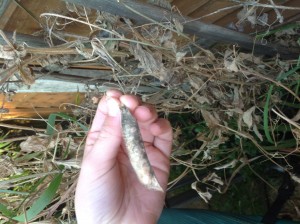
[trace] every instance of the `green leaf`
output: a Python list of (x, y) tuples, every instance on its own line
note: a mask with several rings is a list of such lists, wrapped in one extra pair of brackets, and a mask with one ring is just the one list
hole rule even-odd
[(53, 135), (55, 130), (54, 128), (55, 126), (56, 114), (54, 113), (55, 114), (50, 114), (48, 118), (46, 133), (46, 134), (51, 135)]
[(261, 39), (271, 35), (275, 33), (280, 32), (285, 30), (294, 29), (298, 29), (300, 27), (300, 23), (298, 22), (294, 22), (296, 23), (290, 23), (286, 25), (282, 26), (281, 26), (278, 28), (273, 30), (263, 31), (263, 32), (256, 35), (257, 40), (258, 39)]
[(297, 66), (292, 69), (286, 72), (279, 75), (276, 79), (278, 81), (280, 81), (286, 78), (291, 75), (292, 75), (300, 69), (300, 66)]
[(264, 146), (264, 149), (268, 151), (277, 151), (281, 149), (284, 149), (296, 147), (297, 143), (295, 139), (291, 139), (289, 140), (283, 141), (279, 143), (277, 144), (279, 145), (273, 146), (275, 145), (271, 146)]
[(43, 154), (43, 152), (33, 152), (35, 153), (26, 154), (23, 156), (16, 158), (14, 161), (17, 163), (25, 162), (30, 160), (34, 158), (39, 158), (39, 155)]
[(0, 203), (0, 213), (1, 213), (7, 217), (11, 218), (12, 217), (14, 216), (14, 213), (10, 210), (4, 205)]
[(0, 149), (7, 147), (12, 143), (9, 142), (4, 142), (0, 143)]
[(65, 119), (69, 121), (71, 121), (77, 124), (81, 127), (82, 130), (87, 131), (88, 131), (88, 127), (77, 121), (78, 120), (70, 116), (63, 113), (52, 113), (54, 114), (50, 114), (48, 118), (48, 122), (46, 132), (46, 134), (51, 135), (53, 135), (55, 130), (54, 128), (55, 124), (56, 117), (59, 117)]
[(75, 104), (78, 105), (80, 105), (81, 101), (81, 96), (79, 92), (77, 92), (75, 100)]
[(271, 85), (269, 90), (267, 96), (266, 102), (264, 106), (263, 119), (264, 127), (264, 131), (267, 139), (270, 143), (274, 143), (271, 137), (269, 127), (269, 105), (271, 96), (273, 89), (273, 87), (275, 86)]
[(35, 218), (45, 207), (49, 205), (55, 196), (56, 194), (56, 192), (60, 185), (62, 178), (62, 173), (58, 174), (57, 174), (49, 185), (48, 187), (42, 194), (32, 205), (26, 212), (26, 216), (25, 214), (22, 214), (18, 216), (13, 217), (12, 219), (21, 222), (26, 222), (31, 220)]

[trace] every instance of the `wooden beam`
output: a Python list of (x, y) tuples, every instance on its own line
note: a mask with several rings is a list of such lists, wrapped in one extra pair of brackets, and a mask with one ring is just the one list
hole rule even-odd
[(0, 114), (0, 121), (7, 120), (19, 117), (34, 118), (42, 117), (45, 119), (47, 119), (49, 114), (54, 113), (62, 112), (65, 113), (70, 113), (71, 111), (71, 109), (52, 108), (37, 108), (33, 109), (33, 108), (31, 109), (11, 109), (10, 108), (9, 113), (6, 113)]
[(0, 4), (0, 29), (5, 29), (5, 28), (11, 17), (15, 11), (17, 7), (17, 6), (14, 1), (8, 0), (2, 0)]
[(183, 15), (188, 15), (196, 10), (200, 10), (198, 9), (200, 8), (208, 2), (211, 0), (174, 0), (176, 1), (172, 2), (180, 11)]
[[(299, 55), (299, 49), (288, 51), (286, 48), (269, 44), (263, 45), (259, 43), (255, 43), (254, 39), (248, 35), (233, 31), (225, 28), (210, 24), (208, 24), (198, 21), (192, 21), (192, 19), (175, 13), (162, 8), (132, 0), (66, 0), (66, 1), (77, 4), (118, 15), (124, 17), (132, 19), (137, 24), (143, 24), (155, 21), (159, 23), (169, 21), (174, 18), (183, 23), (184, 28), (183, 32), (189, 34), (193, 34), (197, 36), (223, 43), (229, 43), (236, 44), (243, 48), (253, 51), (255, 54), (259, 54), (273, 56), (279, 53), (281, 57), (292, 57), (297, 58)], [(192, 22), (185, 22), (190, 21)]]

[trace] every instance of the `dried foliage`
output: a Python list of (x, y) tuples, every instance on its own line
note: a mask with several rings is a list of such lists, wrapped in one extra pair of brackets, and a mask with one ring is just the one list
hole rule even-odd
[[(236, 46), (218, 46), (210, 50), (205, 50), (198, 46), (198, 53), (192, 55), (184, 43), (190, 43), (190, 47), (195, 47), (194, 42), (182, 33), (182, 25), (170, 18), (169, 23), (155, 23), (138, 26), (133, 25), (130, 20), (102, 12), (97, 12), (69, 4), (65, 15), (50, 13), (45, 13), (41, 15), (47, 25), (47, 38), (50, 48), (34, 48), (27, 45), (7, 42), (7, 46), (1, 46), (0, 54), (5, 60), (5, 69), (1, 75), (1, 85), (13, 76), (27, 85), (34, 83), (35, 71), (34, 62), (47, 72), (60, 71), (73, 66), (97, 66), (111, 70), (110, 75), (93, 81), (87, 96), (87, 102), (80, 108), (76, 108), (77, 121), (65, 116), (70, 122), (68, 129), (63, 129), (48, 120), (47, 136), (39, 135), (29, 138), (20, 145), (21, 151), (17, 148), (2, 151), (7, 155), (0, 159), (6, 168), (1, 174), (0, 188), (6, 190), (1, 198), (1, 204), (6, 204), (10, 210), (16, 211), (20, 214), (30, 207), (47, 188), (49, 182), (55, 186), (54, 180), (59, 180), (58, 173), (64, 173), (56, 194), (51, 204), (32, 219), (44, 218), (50, 220), (56, 213), (59, 220), (67, 220), (71, 224), (74, 213), (73, 195), (84, 143), (84, 135), (89, 124), (85, 123), (85, 118), (93, 116), (96, 103), (99, 97), (98, 92), (103, 86), (117, 88), (126, 93), (139, 94), (145, 102), (155, 105), (158, 110), (167, 116), (176, 113), (179, 118), (189, 112), (191, 121), (196, 121), (187, 127), (193, 135), (188, 135), (192, 139), (187, 140), (183, 128), (175, 122), (174, 149), (171, 157), (173, 166), (181, 165), (185, 167), (184, 171), (169, 183), (170, 188), (189, 173), (193, 173), (197, 181), (191, 185), (205, 201), (209, 200), (213, 191), (225, 193), (236, 174), (245, 166), (250, 166), (256, 162), (270, 161), (280, 169), (290, 173), (296, 180), (300, 181), (288, 161), (288, 156), (299, 153), (298, 143), (300, 138), (299, 119), (299, 60), (282, 61), (278, 58), (265, 58), (242, 52)], [(86, 26), (87, 36), (71, 35), (64, 31), (72, 22)], [(206, 178), (199, 178), (197, 174), (202, 170), (211, 172)], [(205, 191), (197, 189), (203, 184), (211, 185)], [(62, 212), (57, 215), (57, 207), (63, 207)], [(65, 42), (55, 46), (56, 40)], [(220, 177), (218, 171), (222, 171), (226, 174)], [(297, 105), (287, 111), (290, 104)], [(294, 40), (294, 33), (289, 36)], [(191, 145), (188, 141), (196, 143)], [(42, 177), (42, 182), (37, 184)], [(30, 195), (24, 193), (29, 191)]]

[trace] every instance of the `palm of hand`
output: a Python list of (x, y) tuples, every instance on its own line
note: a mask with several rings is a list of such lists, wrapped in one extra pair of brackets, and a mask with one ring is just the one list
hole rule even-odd
[[(78, 216), (85, 217), (90, 216), (90, 222), (81, 218), (86, 223), (155, 223), (159, 217), (164, 204), (164, 193), (147, 189), (139, 182), (132, 168), (122, 142), (122, 136), (120, 132), (120, 121), (117, 117), (106, 117), (100, 114), (99, 123), (102, 123), (102, 129), (100, 133), (92, 132), (88, 138), (80, 177), (76, 194), (76, 212)], [(142, 122), (139, 122), (148, 157), (153, 168), (156, 176), (163, 189), (166, 189), (169, 170), (169, 156), (171, 145), (172, 132), (170, 127), (166, 120), (157, 120), (157, 113), (152, 111), (146, 116), (140, 115)], [(112, 147), (112, 153), (105, 149), (107, 146)], [(111, 144), (108, 142), (109, 136)], [(85, 211), (77, 211), (82, 209)], [(96, 116), (94, 123), (97, 119)]]

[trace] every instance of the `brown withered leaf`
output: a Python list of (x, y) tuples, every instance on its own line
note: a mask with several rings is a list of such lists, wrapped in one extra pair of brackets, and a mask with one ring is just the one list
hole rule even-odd
[(27, 139), (20, 144), (21, 152), (29, 153), (34, 152), (43, 151), (47, 150), (48, 146), (50, 142), (51, 141), (47, 138), (43, 138), (38, 136), (29, 136)]
[(35, 81), (35, 76), (32, 69), (29, 67), (21, 67), (20, 65), (18, 72), (19, 70), (19, 75), (20, 75), (23, 81), (26, 85), (32, 85)]
[(201, 109), (201, 113), (203, 117), (206, 122), (207, 126), (212, 129), (216, 128), (220, 124), (219, 120), (216, 119), (211, 112), (207, 111), (208, 110)]
[(131, 47), (133, 54), (134, 52), (135, 59), (139, 60), (139, 62), (140, 62), (138, 67), (144, 69), (148, 74), (153, 76), (159, 79), (160, 81), (169, 83), (168, 82), (170, 81), (174, 74), (173, 70), (165, 68), (163, 63), (162, 62), (162, 56), (160, 52), (151, 52), (151, 53), (144, 49), (138, 44)]
[(248, 110), (244, 112), (242, 117), (244, 122), (248, 127), (250, 129), (252, 127), (253, 123), (253, 115), (252, 115), (255, 110), (256, 106), (254, 106), (248, 109)]
[(300, 121), (300, 110), (298, 110), (297, 114), (290, 120), (297, 122), (299, 119)]
[(8, 177), (13, 174), (15, 173), (14, 170), (15, 169), (14, 166), (10, 160), (11, 159), (7, 156), (1, 156), (0, 159), (0, 179)]
[(234, 72), (238, 72), (239, 70), (238, 66), (237, 65), (237, 60), (234, 56), (232, 51), (230, 50), (226, 50), (224, 57), (224, 64), (225, 68), (226, 68), (230, 71)]

